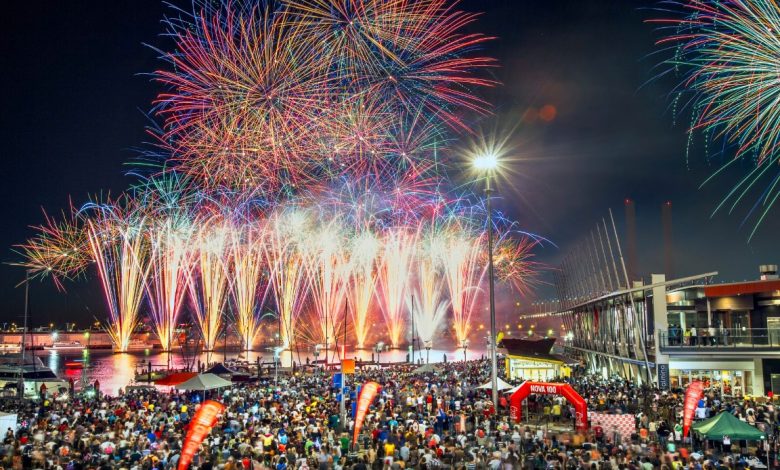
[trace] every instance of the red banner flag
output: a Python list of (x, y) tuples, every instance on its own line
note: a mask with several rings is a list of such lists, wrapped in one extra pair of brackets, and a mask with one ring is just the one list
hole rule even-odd
[(353, 444), (357, 442), (358, 436), (369, 407), (371, 403), (377, 394), (380, 386), (377, 382), (368, 382), (362, 386), (359, 396), (357, 404), (355, 421), (353, 439)]
[(703, 395), (703, 383), (700, 381), (692, 381), (689, 385), (686, 391), (684, 402), (683, 417), (683, 437), (687, 437), (697, 406), (698, 402)]
[(205, 436), (209, 434), (212, 428), (216, 423), (219, 415), (224, 410), (225, 406), (219, 402), (207, 400), (196, 413), (189, 427), (181, 453), (178, 465), (178, 470), (186, 470), (191, 462), (193, 457), (198, 450)]

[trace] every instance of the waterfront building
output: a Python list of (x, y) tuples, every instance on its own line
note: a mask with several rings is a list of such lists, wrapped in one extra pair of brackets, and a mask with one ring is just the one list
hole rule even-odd
[(685, 388), (692, 380), (702, 380), (706, 386), (728, 396), (762, 396), (769, 392), (780, 393), (780, 283), (775, 265), (761, 266), (759, 280), (732, 283), (714, 283), (715, 272), (667, 281), (664, 275), (652, 274), (650, 284), (635, 283), (630, 289), (622, 289), (578, 302), (568, 302), (565, 307), (555, 313), (572, 333), (565, 342), (567, 348), (584, 359), (591, 371), (607, 377), (615, 375), (640, 383), (653, 382), (662, 388)]

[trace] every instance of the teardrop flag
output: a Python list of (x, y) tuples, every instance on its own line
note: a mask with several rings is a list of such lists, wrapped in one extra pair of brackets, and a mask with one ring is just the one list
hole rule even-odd
[(367, 382), (362, 387), (358, 398), (355, 421), (353, 440), (353, 444), (357, 442), (357, 439), (369, 407), (371, 403), (376, 396), (380, 387), (379, 383), (373, 382)]
[(208, 435), (218, 419), (218, 415), (223, 412), (225, 406), (219, 402), (208, 400), (199, 408), (190, 424), (181, 453), (178, 465), (178, 470), (186, 470), (191, 462), (193, 457), (199, 448), (206, 435)]
[(696, 407), (703, 394), (703, 384), (700, 380), (691, 382), (686, 391), (683, 408), (683, 437), (687, 437), (690, 427), (692, 423)]

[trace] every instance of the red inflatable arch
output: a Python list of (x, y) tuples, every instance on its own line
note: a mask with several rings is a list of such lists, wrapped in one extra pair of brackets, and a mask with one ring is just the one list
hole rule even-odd
[(522, 401), (526, 399), (530, 394), (545, 394), (560, 395), (567, 399), (574, 406), (576, 415), (575, 428), (579, 431), (585, 431), (588, 429), (587, 406), (584, 400), (569, 384), (563, 383), (546, 383), (525, 381), (519, 388), (510, 398), (510, 416), (516, 423), (522, 420)]

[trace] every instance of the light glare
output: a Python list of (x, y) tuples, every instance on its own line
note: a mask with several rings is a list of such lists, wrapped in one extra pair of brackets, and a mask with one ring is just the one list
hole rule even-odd
[(498, 157), (495, 153), (488, 153), (476, 157), (473, 161), (473, 165), (477, 170), (484, 171), (490, 171), (495, 170), (498, 166), (499, 162)]

